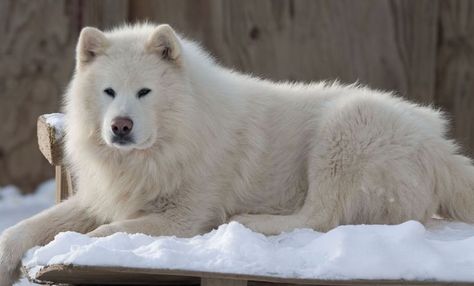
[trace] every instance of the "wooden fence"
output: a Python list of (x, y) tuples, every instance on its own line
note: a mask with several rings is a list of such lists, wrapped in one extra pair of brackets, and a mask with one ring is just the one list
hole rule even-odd
[(458, 139), (467, 154), (474, 155), (474, 40), (474, 1), (466, 0), (193, 0), (77, 0), (73, 1), (59, 0), (2, 0), (0, 4), (0, 132), (0, 185), (13, 183), (28, 191), (41, 181), (53, 175), (48, 163), (41, 157), (36, 144), (36, 120), (39, 114), (58, 111), (61, 96), (73, 71), (74, 47), (81, 27), (89, 25), (105, 29), (124, 22), (147, 20), (170, 24), (183, 34), (199, 41), (224, 65), (270, 79), (311, 81), (335, 79), (348, 83), (356, 81), (379, 89), (394, 90), (405, 97), (424, 104), (432, 103), (449, 113), (452, 119), (452, 136)]

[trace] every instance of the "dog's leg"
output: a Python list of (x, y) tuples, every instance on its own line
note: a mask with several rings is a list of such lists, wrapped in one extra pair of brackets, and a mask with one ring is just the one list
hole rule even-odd
[[(268, 235), (274, 235), (283, 232), (289, 232), (296, 228), (311, 228), (320, 231), (326, 231), (338, 225), (341, 221), (341, 209), (344, 204), (345, 197), (341, 195), (341, 190), (350, 191), (344, 186), (344, 182), (353, 180), (354, 175), (341, 166), (339, 162), (345, 162), (344, 154), (337, 148), (341, 145), (337, 142), (333, 144), (326, 138), (333, 138), (332, 133), (339, 131), (339, 129), (333, 128), (328, 128), (325, 133), (321, 134), (320, 140), (314, 139), (317, 142), (308, 155), (309, 159), (308, 178), (309, 185), (303, 205), (292, 214), (286, 215), (254, 214), (239, 214), (230, 218), (230, 221), (236, 221), (255, 231)], [(343, 136), (334, 136), (338, 138)]]
[(43, 245), (52, 240), (57, 233), (64, 231), (69, 231), (86, 232), (96, 227), (95, 220), (89, 216), (79, 206), (75, 198), (72, 198), (57, 205), (21, 222), (16, 225), (5, 230), (0, 237), (0, 286), (6, 286), (10, 285), (18, 279), (20, 274), (20, 267), (21, 259), (25, 252), (32, 247), (38, 245)]
[(323, 203), (316, 189), (310, 189), (304, 203), (301, 209), (290, 215), (277, 215), (255, 214), (242, 214), (231, 217), (230, 221), (236, 221), (255, 231), (268, 235), (275, 235), (284, 232), (289, 232), (297, 228), (309, 228), (321, 231), (326, 231), (338, 225), (339, 216), (334, 212), (338, 210), (335, 208), (336, 202), (327, 197), (326, 196), (327, 201)]
[(142, 233), (153, 236), (174, 235), (181, 237), (190, 237), (201, 233), (200, 228), (195, 226), (199, 225), (199, 222), (193, 223), (193, 218), (191, 217), (188, 219), (182, 216), (178, 219), (176, 216), (165, 213), (152, 213), (138, 218), (115, 222), (101, 226), (94, 230), (88, 233), (89, 236), (94, 237), (104, 237), (119, 232), (124, 232), (132, 234), (137, 233)]

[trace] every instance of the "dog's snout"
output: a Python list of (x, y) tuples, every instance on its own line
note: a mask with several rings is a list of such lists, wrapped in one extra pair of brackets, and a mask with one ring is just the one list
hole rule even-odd
[(129, 135), (133, 127), (133, 122), (130, 118), (126, 117), (118, 117), (112, 120), (111, 128), (114, 134), (121, 137)]

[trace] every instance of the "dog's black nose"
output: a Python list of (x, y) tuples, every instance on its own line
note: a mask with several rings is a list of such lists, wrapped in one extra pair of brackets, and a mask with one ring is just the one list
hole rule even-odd
[(133, 127), (133, 122), (130, 118), (126, 117), (117, 117), (112, 121), (111, 128), (114, 134), (120, 137), (123, 137), (129, 135)]

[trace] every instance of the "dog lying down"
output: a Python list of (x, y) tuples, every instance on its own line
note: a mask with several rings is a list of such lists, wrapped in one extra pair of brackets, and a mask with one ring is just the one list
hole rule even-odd
[(20, 259), (28, 248), (49, 242), (60, 231), (75, 231), (94, 236), (105, 236), (118, 232), (189, 237), (206, 232), (228, 221), (237, 221), (257, 232), (271, 235), (302, 227), (325, 231), (342, 224), (396, 224), (409, 220), (424, 222), (434, 214), (467, 222), (474, 222), (474, 167), (469, 159), (459, 154), (455, 143), (446, 137), (447, 122), (439, 111), (411, 103), (387, 93), (358, 86), (321, 83), (277, 83), (248, 76), (220, 66), (197, 44), (183, 38), (167, 25), (141, 24), (121, 27), (108, 32), (88, 27), (82, 30), (77, 44), (75, 73), (65, 96), (65, 151), (68, 165), (74, 176), (77, 193), (67, 200), (6, 230), (0, 238), (0, 286), (10, 285), (18, 278)]

